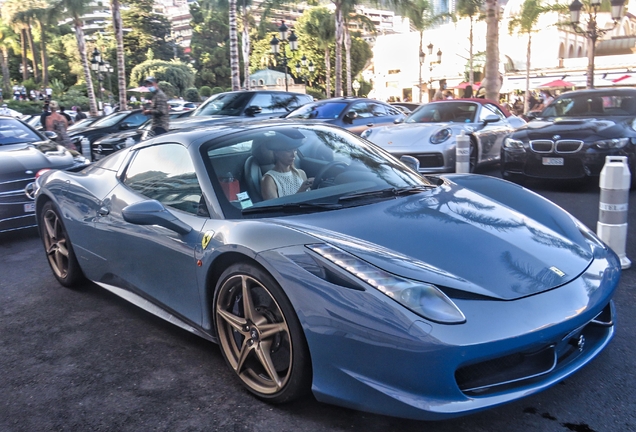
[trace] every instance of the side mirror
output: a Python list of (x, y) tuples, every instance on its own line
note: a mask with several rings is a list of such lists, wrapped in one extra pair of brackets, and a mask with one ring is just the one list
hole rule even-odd
[(127, 130), (132, 128), (134, 126), (130, 123), (128, 122), (124, 122), (120, 124), (119, 128), (122, 130)]
[(158, 225), (183, 235), (187, 234), (193, 229), (181, 221), (171, 213), (157, 200), (146, 200), (129, 205), (122, 210), (122, 215), (124, 220), (130, 223), (138, 225)]
[(419, 171), (420, 164), (418, 159), (412, 156), (406, 155), (404, 155), (400, 157), (400, 161), (416, 172), (420, 172)]
[(351, 123), (355, 120), (358, 116), (357, 112), (353, 111), (349, 111), (345, 116), (344, 119), (346, 122)]
[(262, 112), (262, 108), (259, 106), (252, 105), (254, 106), (250, 106), (245, 109), (245, 114), (252, 117)]
[(537, 119), (535, 118), (539, 117), (540, 113), (539, 111), (531, 111), (527, 113), (526, 116), (530, 122), (530, 120), (532, 120)]
[(399, 117), (401, 118), (398, 118), (394, 120), (394, 124), (399, 124), (404, 123), (405, 119), (404, 117)]
[(45, 131), (43, 132), (46, 137), (51, 140), (56, 140), (58, 137), (57, 133), (56, 133), (52, 131)]
[(494, 114), (490, 114), (492, 115), (488, 115), (483, 121), (484, 124), (495, 123), (500, 121), (501, 120), (500, 117)]

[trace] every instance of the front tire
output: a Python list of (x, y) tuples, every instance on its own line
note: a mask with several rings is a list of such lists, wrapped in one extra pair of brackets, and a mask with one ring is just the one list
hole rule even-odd
[(309, 391), (311, 380), (311, 370), (309, 354), (305, 338), (295, 312), (283, 291), (271, 276), (256, 266), (246, 263), (239, 263), (229, 267), (220, 277), (215, 290), (214, 313), (217, 334), (222, 353), (227, 363), (248, 390), (259, 398), (272, 403), (284, 403), (299, 398)]
[(39, 216), (39, 222), (40, 232), (48, 262), (52, 270), (54, 275), (60, 284), (66, 287), (75, 287), (85, 279), (75, 255), (68, 235), (58, 211), (51, 201), (45, 203)]

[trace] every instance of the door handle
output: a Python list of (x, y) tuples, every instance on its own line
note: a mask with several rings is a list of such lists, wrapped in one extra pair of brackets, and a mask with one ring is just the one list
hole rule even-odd
[(106, 206), (105, 208), (104, 206), (99, 208), (98, 213), (99, 216), (107, 216), (110, 212), (110, 211)]
[(367, 127), (373, 127), (374, 125), (374, 123), (369, 123), (368, 122)]

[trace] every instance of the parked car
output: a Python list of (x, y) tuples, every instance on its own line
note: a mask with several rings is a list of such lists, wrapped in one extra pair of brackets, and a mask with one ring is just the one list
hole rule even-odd
[(213, 95), (197, 108), (187, 119), (175, 119), (170, 122), (170, 130), (209, 125), (215, 122), (239, 120), (244, 121), (250, 121), (258, 119), (275, 118), (280, 117), (313, 100), (311, 96), (304, 94), (290, 92), (262, 90), (238, 91), (221, 93)]
[[(46, 257), (56, 278), (65, 287), (81, 283), (85, 278), (199, 336), (218, 343), (231, 370), (247, 390), (263, 400), (276, 403), (290, 401), (312, 390), (317, 400), (387, 415), (420, 419), (440, 419), (473, 412), (531, 395), (569, 377), (597, 356), (614, 336), (615, 310), (611, 299), (622, 272), (618, 258), (594, 233), (555, 204), (515, 184), (492, 177), (468, 175), (422, 177), (374, 145), (341, 128), (317, 122), (270, 120), (170, 132), (117, 152), (77, 174), (55, 171), (41, 175), (35, 203)], [(315, 180), (309, 191), (263, 200), (260, 178), (281, 154)]]
[(50, 139), (56, 136), (53, 132), (48, 132), (44, 135), (17, 119), (9, 117), (0, 117), (0, 232), (15, 230), (36, 226), (34, 195), (34, 184), (36, 175), (43, 169), (66, 169), (71, 170), (85, 167), (87, 160), (80, 155), (75, 155)]
[(501, 171), (504, 178), (516, 181), (522, 181), (528, 177), (548, 179), (577, 179), (599, 175), (607, 156), (627, 156), (633, 180), (636, 174), (636, 133), (634, 126), (636, 119), (636, 88), (610, 88), (604, 89), (572, 91), (562, 94), (525, 126), (517, 131), (506, 140), (501, 150)]
[(87, 127), (92, 124), (98, 120), (102, 118), (102, 116), (97, 116), (93, 117), (86, 117), (86, 118), (75, 121), (72, 125), (69, 126), (68, 130), (74, 130), (83, 128)]
[(303, 119), (326, 122), (343, 128), (359, 135), (369, 127), (392, 124), (396, 121), (402, 121), (405, 117), (404, 113), (398, 109), (386, 103), (372, 99), (342, 97), (316, 101), (305, 105), (288, 114), (285, 118), (292, 119)]
[(171, 110), (174, 111), (188, 111), (196, 109), (198, 105), (197, 103), (176, 99), (174, 100), (168, 100), (168, 106), (169, 104)]
[(421, 106), (422, 105), (418, 103), (404, 102), (391, 102), (390, 105), (395, 107), (401, 110), (404, 114), (408, 115), (409, 114)]
[(502, 141), (515, 130), (526, 123), (523, 119), (511, 115), (509, 111), (494, 102), (484, 99), (461, 99), (432, 102), (421, 106), (407, 117), (403, 123), (368, 129), (361, 136), (380, 146), (398, 158), (404, 155), (412, 156), (419, 161), (419, 171), (423, 173), (433, 173), (454, 172), (456, 164), (456, 138), (462, 131), (470, 137), (470, 172), (482, 165), (499, 162)]
[(92, 146), (92, 161), (97, 161), (127, 146), (133, 145), (150, 136), (151, 130), (152, 120), (148, 120), (137, 128), (109, 134), (95, 140)]
[(68, 131), (68, 135), (77, 148), (81, 150), (81, 142), (86, 137), (91, 145), (91, 154), (95, 154), (96, 150), (93, 145), (96, 140), (104, 136), (115, 132), (133, 130), (137, 128), (149, 119), (148, 115), (143, 114), (142, 110), (129, 110), (125, 111), (118, 111), (103, 117), (86, 127), (73, 129)]

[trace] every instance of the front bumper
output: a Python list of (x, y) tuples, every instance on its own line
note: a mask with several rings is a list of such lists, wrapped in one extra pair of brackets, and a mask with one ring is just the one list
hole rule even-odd
[[(0, 232), (9, 231), (32, 227), (36, 225), (35, 210), (35, 204), (33, 200), (34, 186), (35, 179), (31, 177), (0, 183)], [(32, 195), (30, 197), (27, 192)]]
[(437, 146), (433, 149), (390, 149), (391, 154), (398, 159), (404, 155), (415, 157), (419, 161), (420, 165), (419, 172), (425, 174), (437, 174), (455, 172), (456, 164), (456, 152), (455, 143), (450, 144), (442, 144)]

